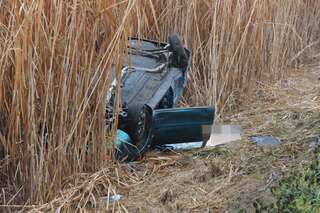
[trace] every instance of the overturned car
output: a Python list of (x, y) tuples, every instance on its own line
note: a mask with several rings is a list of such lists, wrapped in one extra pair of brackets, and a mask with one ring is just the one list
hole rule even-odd
[[(120, 90), (121, 104), (120, 111), (118, 115), (118, 126), (115, 157), (119, 160), (137, 160), (149, 149), (157, 147), (167, 147), (173, 144), (198, 142), (204, 146), (210, 135), (210, 131), (214, 116), (214, 109), (211, 107), (202, 107), (180, 108), (175, 107), (181, 97), (188, 78), (188, 73), (191, 61), (191, 53), (188, 49), (183, 47), (182, 43), (178, 35), (174, 33), (168, 37), (168, 43), (132, 38), (129, 39), (128, 53), (121, 70)], [(107, 126), (112, 126), (114, 119), (115, 90), (117, 83), (115, 79), (109, 92), (106, 110)]]

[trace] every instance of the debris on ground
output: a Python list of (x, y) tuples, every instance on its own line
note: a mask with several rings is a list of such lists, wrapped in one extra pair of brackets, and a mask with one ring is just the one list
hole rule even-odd
[(255, 143), (259, 146), (276, 146), (281, 144), (281, 140), (274, 136), (251, 136), (250, 135), (249, 140)]
[(117, 194), (114, 195), (102, 197), (99, 199), (105, 203), (111, 203), (119, 201), (123, 198), (123, 195)]
[(312, 137), (308, 138), (309, 142), (309, 146), (310, 150), (313, 150), (317, 148), (318, 146), (319, 148), (320, 142), (320, 136), (315, 136), (317, 137)]
[[(276, 200), (269, 189), (275, 185), (287, 174), (296, 169), (304, 167), (312, 158), (310, 147), (317, 146), (320, 129), (320, 115), (319, 111), (320, 101), (318, 97), (320, 93), (320, 86), (316, 76), (320, 76), (320, 68), (316, 67), (309, 70), (294, 70), (288, 78), (291, 87), (284, 87), (276, 81), (274, 84), (266, 83), (257, 89), (265, 91), (265, 96), (257, 101), (255, 95), (249, 96), (248, 105), (241, 106), (240, 112), (222, 116), (221, 123), (227, 123), (240, 124), (242, 132), (241, 139), (235, 142), (227, 143), (222, 146), (216, 146), (198, 150), (155, 153), (148, 153), (143, 163), (149, 168), (143, 174), (134, 177), (141, 182), (131, 189), (124, 204), (130, 212), (236, 212), (240, 209), (244, 209), (250, 212), (254, 212), (254, 204), (257, 199), (272, 203)], [(249, 136), (272, 136), (281, 139), (281, 143), (271, 148), (258, 146), (249, 140)], [(170, 192), (164, 193), (164, 186), (168, 187), (176, 195), (172, 202), (159, 202), (159, 197), (163, 197), (164, 201), (171, 200), (164, 198), (169, 197)]]

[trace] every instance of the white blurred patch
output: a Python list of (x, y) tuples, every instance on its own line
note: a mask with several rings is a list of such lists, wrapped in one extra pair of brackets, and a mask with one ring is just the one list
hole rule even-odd
[(212, 130), (210, 138), (206, 145), (207, 147), (211, 147), (223, 144), (225, 144), (236, 141), (241, 139), (241, 133), (242, 135), (241, 127), (238, 125), (220, 125), (216, 124), (212, 126)]

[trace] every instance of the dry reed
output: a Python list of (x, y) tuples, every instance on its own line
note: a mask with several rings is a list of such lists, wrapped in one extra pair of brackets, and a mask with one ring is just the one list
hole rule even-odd
[[(66, 1), (58, 0), (21, 1), (15, 0), (1, 0), (0, 5), (0, 138), (1, 171), (0, 179), (5, 191), (14, 188), (16, 201), (41, 204), (48, 202), (58, 195), (66, 178), (79, 173), (90, 173), (112, 164), (111, 154), (106, 144), (111, 143), (106, 139), (105, 120), (105, 101), (111, 80), (111, 65), (116, 64), (118, 78), (122, 58), (126, 48), (126, 37), (131, 36), (145, 37), (164, 41), (170, 32), (179, 32), (185, 43), (193, 52), (192, 70), (184, 102), (190, 105), (215, 105), (221, 113), (229, 106), (240, 103), (257, 81), (278, 79), (285, 75), (288, 67), (297, 66), (318, 57), (320, 4), (317, 0), (298, 0), (294, 1), (272, 0), (179, 0), (173, 1), (151, 0), (97, 0), (93, 1), (75, 0)], [(1, 202), (8, 204), (8, 199), (3, 198)], [(76, 179), (70, 182), (77, 185)]]

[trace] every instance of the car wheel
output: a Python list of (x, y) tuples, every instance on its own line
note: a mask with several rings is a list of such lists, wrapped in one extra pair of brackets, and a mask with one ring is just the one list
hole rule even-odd
[(132, 152), (132, 153), (128, 160), (136, 160), (140, 158), (148, 149), (150, 147), (152, 126), (152, 111), (151, 107), (150, 109), (145, 106), (144, 106), (137, 112), (136, 123), (135, 121), (136, 126), (132, 129), (131, 133), (135, 152)]
[(176, 66), (179, 67), (185, 67), (188, 63), (188, 57), (181, 41), (177, 33), (173, 33), (168, 37), (168, 41), (170, 45), (170, 49), (173, 53), (172, 63)]

